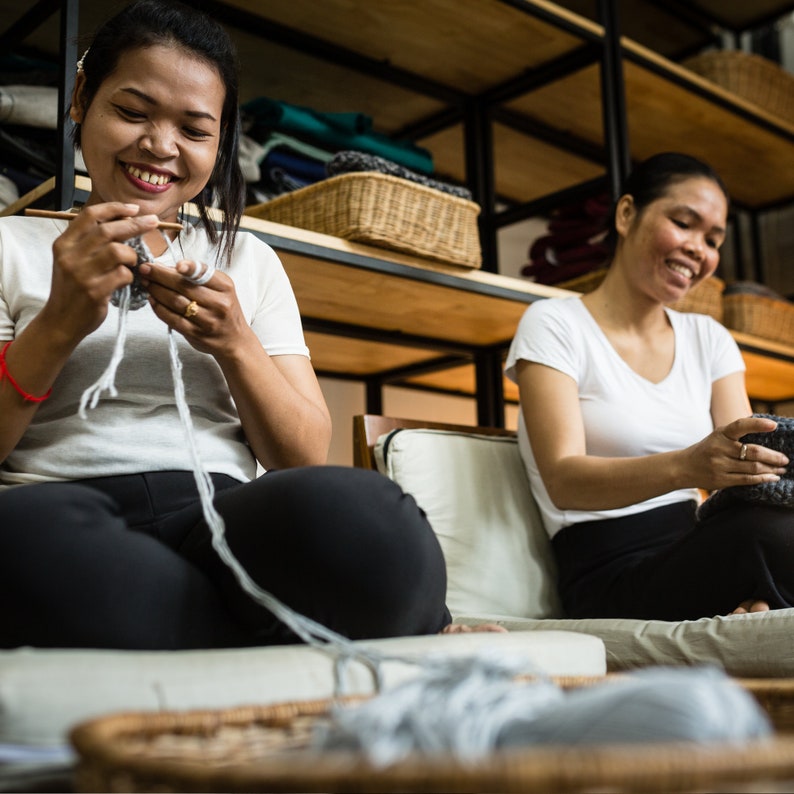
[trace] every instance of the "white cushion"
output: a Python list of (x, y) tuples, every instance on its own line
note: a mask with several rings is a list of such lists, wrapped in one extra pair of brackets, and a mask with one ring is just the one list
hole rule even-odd
[(375, 453), (379, 469), (412, 495), (426, 514), (440, 542), (446, 560), (448, 575), (447, 604), (453, 615), (488, 613), (533, 618), (561, 615), (550, 544), (534, 502), (515, 438), (479, 435), (426, 429), (403, 429), (388, 434), (377, 441)]
[[(110, 712), (132, 710), (175, 710), (217, 708), (330, 697), (334, 692), (334, 661), (329, 653), (302, 645), (206, 651), (155, 652), (91, 650), (49, 650), (25, 648), (0, 652), (0, 743), (45, 747), (64, 743), (67, 730), (77, 722)], [(390, 655), (414, 658), (429, 654), (462, 656), (489, 648), (521, 660), (526, 671), (569, 676), (597, 676), (607, 671), (603, 641), (575, 632), (528, 632), (437, 635), (356, 642)], [(372, 674), (362, 663), (352, 662), (344, 670), (345, 693), (366, 694), (373, 692)], [(389, 661), (382, 666), (387, 687), (417, 672), (417, 665)]]
[(458, 621), (472, 625), (484, 622), (497, 622), (512, 631), (549, 630), (583, 632), (600, 637), (606, 646), (608, 668), (612, 671), (657, 665), (684, 664), (689, 665), (712, 664), (721, 666), (728, 674), (740, 677), (794, 677), (794, 607), (760, 613), (708, 617), (687, 621), (673, 621), (622, 619), (567, 619), (523, 620), (480, 613), (460, 617)]

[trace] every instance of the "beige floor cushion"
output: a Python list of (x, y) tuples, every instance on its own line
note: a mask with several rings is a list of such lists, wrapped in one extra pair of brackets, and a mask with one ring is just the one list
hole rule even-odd
[[(330, 697), (334, 690), (334, 663), (329, 653), (301, 645), (211, 651), (145, 652), (19, 649), (0, 653), (0, 745), (17, 743), (43, 747), (64, 742), (65, 731), (76, 722), (105, 713), (124, 710), (175, 710), (222, 707)], [(437, 654), (463, 655), (489, 649), (518, 657), (529, 672), (579, 676), (601, 675), (607, 670), (603, 641), (580, 633), (533, 631), (506, 634), (486, 633), (398, 638), (358, 643), (390, 655), (416, 657)], [(353, 661), (345, 670), (346, 693), (372, 693), (374, 681), (366, 666)], [(382, 668), (387, 686), (415, 673), (416, 665), (388, 661)]]

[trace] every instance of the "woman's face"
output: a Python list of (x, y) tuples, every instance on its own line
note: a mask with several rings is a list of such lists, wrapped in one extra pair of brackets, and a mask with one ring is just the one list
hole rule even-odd
[(629, 273), (633, 274), (642, 291), (665, 304), (678, 300), (693, 286), (713, 274), (719, 263), (719, 249), (724, 240), (727, 221), (727, 201), (719, 185), (705, 177), (694, 177), (670, 184), (663, 196), (647, 205), (642, 212), (638, 212), (631, 198), (624, 196), (618, 203), (616, 224), (622, 243), (620, 255)]
[(141, 214), (156, 214), (163, 220), (174, 220), (181, 205), (197, 196), (207, 183), (214, 169), (218, 151), (225, 89), (217, 69), (186, 50), (175, 46), (156, 45), (146, 48), (130, 50), (121, 55), (116, 69), (104, 80), (89, 107), (84, 109), (80, 96), (82, 79), (79, 74), (70, 114), (81, 126), (81, 150), (93, 185), (88, 204), (110, 201), (119, 201), (141, 205)]

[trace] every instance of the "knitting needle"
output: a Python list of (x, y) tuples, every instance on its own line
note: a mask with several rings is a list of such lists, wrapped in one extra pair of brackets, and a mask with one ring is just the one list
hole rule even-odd
[[(78, 216), (78, 212), (66, 211), (56, 211), (27, 208), (24, 213), (29, 216), (48, 218), (55, 219), (72, 220)], [(178, 223), (159, 221), (156, 228), (164, 230), (172, 230), (181, 231), (184, 227)]]

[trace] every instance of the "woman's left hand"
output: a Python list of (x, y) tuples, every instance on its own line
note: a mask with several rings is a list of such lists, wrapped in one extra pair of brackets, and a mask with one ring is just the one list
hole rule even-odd
[(155, 314), (172, 329), (180, 333), (197, 350), (217, 357), (231, 352), (239, 343), (240, 338), (251, 330), (243, 315), (233, 281), (227, 274), (215, 271), (207, 283), (199, 285), (189, 279), (195, 274), (196, 264), (188, 260), (181, 260), (175, 268), (149, 263), (141, 265), (140, 270), (144, 285), (150, 296), (150, 303)]

